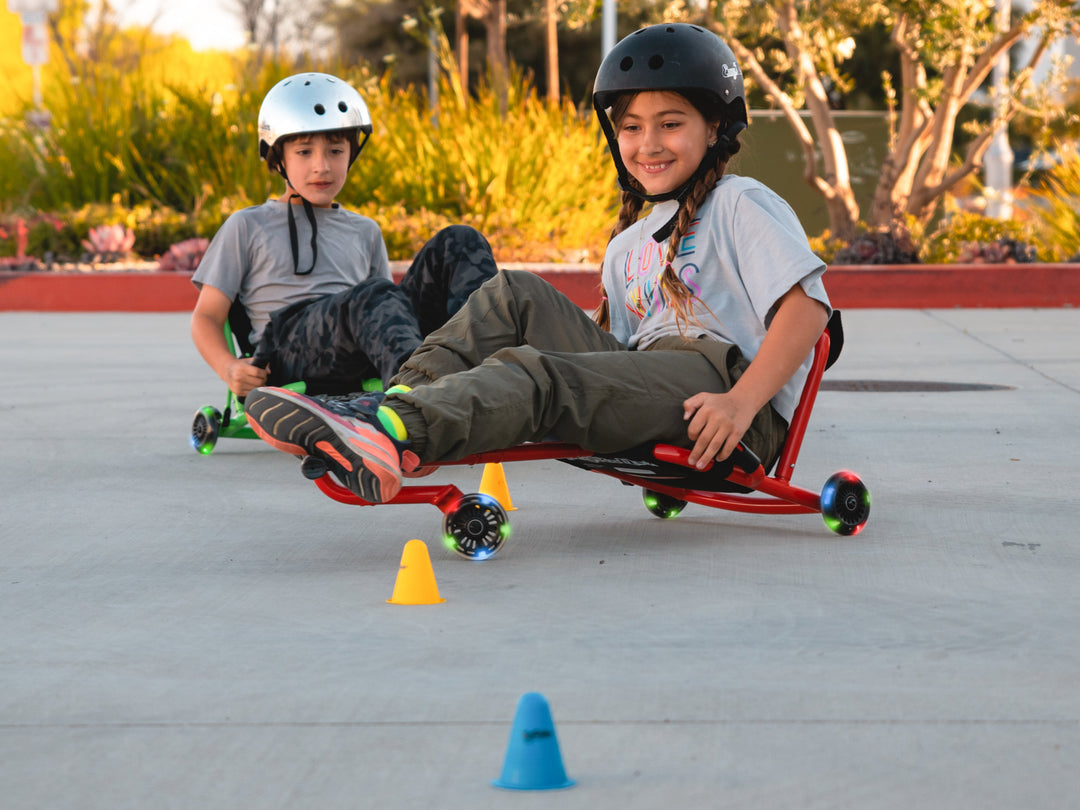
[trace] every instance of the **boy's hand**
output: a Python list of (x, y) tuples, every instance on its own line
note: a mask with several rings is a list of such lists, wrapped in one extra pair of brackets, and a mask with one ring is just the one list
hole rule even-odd
[(268, 370), (253, 364), (252, 358), (237, 358), (227, 365), (223, 378), (230, 390), (239, 397), (244, 398), (255, 388), (265, 385), (268, 379)]
[(684, 401), (684, 420), (688, 421), (688, 438), (695, 443), (688, 458), (689, 463), (702, 470), (714, 459), (722, 461), (728, 457), (735, 448), (752, 422), (755, 412), (752, 408), (748, 411), (731, 392), (718, 394), (702, 392)]

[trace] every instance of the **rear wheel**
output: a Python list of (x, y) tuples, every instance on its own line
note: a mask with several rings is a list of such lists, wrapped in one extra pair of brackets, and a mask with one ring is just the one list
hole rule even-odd
[(821, 512), (826, 525), (834, 532), (840, 535), (849, 536), (859, 533), (867, 522), (870, 510), (870, 496), (867, 487), (853, 472), (842, 471), (834, 474), (826, 481), (821, 494)]

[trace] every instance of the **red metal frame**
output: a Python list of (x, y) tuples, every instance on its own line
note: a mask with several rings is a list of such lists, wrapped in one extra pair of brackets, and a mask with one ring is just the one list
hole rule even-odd
[[(790, 483), (829, 354), (830, 336), (826, 330), (816, 343), (811, 368), (793, 416), (775, 474), (768, 477), (761, 466), (749, 473), (735, 468), (726, 479), (752, 493), (713, 492), (668, 486), (648, 478), (614, 471), (596, 470), (616, 479), (688, 502), (733, 511), (767, 514), (793, 514), (816, 513), (820, 511), (820, 494), (794, 485)], [(467, 465), (548, 459), (555, 460), (588, 457), (594, 454), (576, 445), (557, 442), (539, 442), (469, 456), (457, 461), (437, 465)], [(388, 504), (432, 504), (448, 515), (463, 496), (461, 490), (452, 484), (436, 485), (406, 484)], [(338, 483), (328, 474), (314, 480), (320, 490), (333, 500), (350, 505), (372, 505)], [(689, 450), (669, 445), (657, 445), (652, 453), (659, 460), (688, 467)]]

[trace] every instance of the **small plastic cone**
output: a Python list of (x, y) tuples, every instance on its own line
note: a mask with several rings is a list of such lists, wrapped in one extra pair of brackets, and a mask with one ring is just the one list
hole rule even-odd
[(387, 601), (392, 604), (417, 605), (441, 603), (447, 601), (440, 597), (427, 546), (422, 540), (414, 539), (407, 542), (404, 548), (400, 566), (392, 596)]
[(485, 464), (479, 491), (480, 493), (488, 495), (498, 501), (505, 511), (516, 511), (509, 493), (506, 479), (502, 464), (495, 462), (490, 462)]
[(519, 700), (500, 777), (491, 783), (497, 787), (515, 790), (548, 790), (568, 788), (575, 784), (575, 780), (568, 778), (564, 767), (551, 713), (547, 700), (543, 695), (533, 692), (524, 694)]

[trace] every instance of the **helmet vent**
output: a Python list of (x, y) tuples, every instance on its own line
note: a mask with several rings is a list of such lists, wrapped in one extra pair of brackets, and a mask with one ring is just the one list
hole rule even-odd
[(325, 114), (326, 111), (324, 106), (321, 104), (314, 105), (314, 110), (316, 114), (321, 115)]
[(659, 69), (664, 65), (664, 60), (663, 56), (659, 54), (654, 54), (656, 55), (651, 56), (648, 63), (650, 69), (655, 70)]
[(620, 69), (625, 72), (631, 70), (633, 66), (634, 62), (633, 58), (630, 56), (626, 56), (620, 63)]
[(344, 113), (348, 111), (348, 105), (343, 101), (339, 101), (337, 106), (338, 106), (339, 111)]

